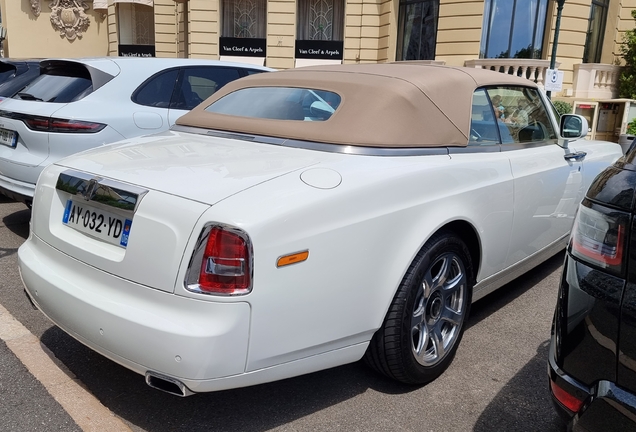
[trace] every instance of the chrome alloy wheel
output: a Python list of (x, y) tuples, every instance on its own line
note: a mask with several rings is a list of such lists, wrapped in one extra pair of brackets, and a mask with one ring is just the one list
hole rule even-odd
[(422, 282), (416, 295), (411, 321), (411, 346), (413, 354), (418, 363), (426, 367), (434, 366), (440, 362), (452, 348), (461, 334), (461, 330), (466, 313), (467, 283), (467, 277), (465, 268), (461, 259), (457, 254), (450, 252), (439, 256), (426, 271)]

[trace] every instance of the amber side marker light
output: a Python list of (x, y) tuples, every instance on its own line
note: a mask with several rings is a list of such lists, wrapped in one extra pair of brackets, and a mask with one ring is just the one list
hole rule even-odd
[(551, 388), (552, 392), (555, 397), (561, 404), (574, 413), (577, 413), (583, 405), (584, 401), (580, 400), (569, 393), (557, 385), (554, 381), (550, 381)]
[(308, 250), (299, 252), (283, 256), (277, 259), (277, 267), (281, 267), (302, 262), (308, 259), (309, 254)]

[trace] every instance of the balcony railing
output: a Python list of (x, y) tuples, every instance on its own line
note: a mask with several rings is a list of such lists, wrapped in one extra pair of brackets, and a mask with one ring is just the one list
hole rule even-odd
[(618, 97), (618, 80), (621, 70), (621, 66), (597, 63), (583, 63), (574, 65), (573, 97), (578, 98), (605, 99), (612, 99)]
[[(465, 66), (477, 68), (494, 70), (500, 72), (523, 77), (532, 81), (543, 87), (546, 71), (550, 65), (550, 60), (532, 59), (524, 59), (508, 58), (506, 59), (475, 59), (465, 61)], [(556, 61), (556, 68), (561, 64)]]

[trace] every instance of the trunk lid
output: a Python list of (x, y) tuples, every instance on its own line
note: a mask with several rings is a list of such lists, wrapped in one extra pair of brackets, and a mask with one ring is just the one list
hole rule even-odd
[(182, 256), (193, 253), (185, 250), (196, 223), (209, 206), (230, 196), (269, 180), (317, 163), (329, 154), (318, 152), (169, 131), (157, 136), (143, 137), (75, 155), (45, 169), (38, 182), (31, 221), (32, 233), (61, 252), (98, 269), (151, 288), (173, 293)]
[(178, 196), (211, 205), (229, 196), (268, 180), (318, 163), (334, 154), (244, 141), (173, 131), (124, 141), (97, 149), (86, 151), (62, 160), (58, 164), (74, 169)]

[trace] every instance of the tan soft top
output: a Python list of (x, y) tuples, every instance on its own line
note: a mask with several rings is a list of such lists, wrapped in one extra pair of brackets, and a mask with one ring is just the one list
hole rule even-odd
[[(336, 144), (381, 147), (416, 147), (467, 146), (473, 93), (477, 87), (499, 85), (537, 87), (531, 81), (510, 75), (481, 69), (418, 64), (357, 64), (308, 67), (254, 75), (229, 83), (201, 104), (175, 122), (180, 125), (267, 136)], [(341, 96), (341, 104), (327, 121), (303, 121), (250, 118), (207, 112), (205, 108), (222, 97), (239, 89), (264, 86), (295, 87), (335, 92)]]

